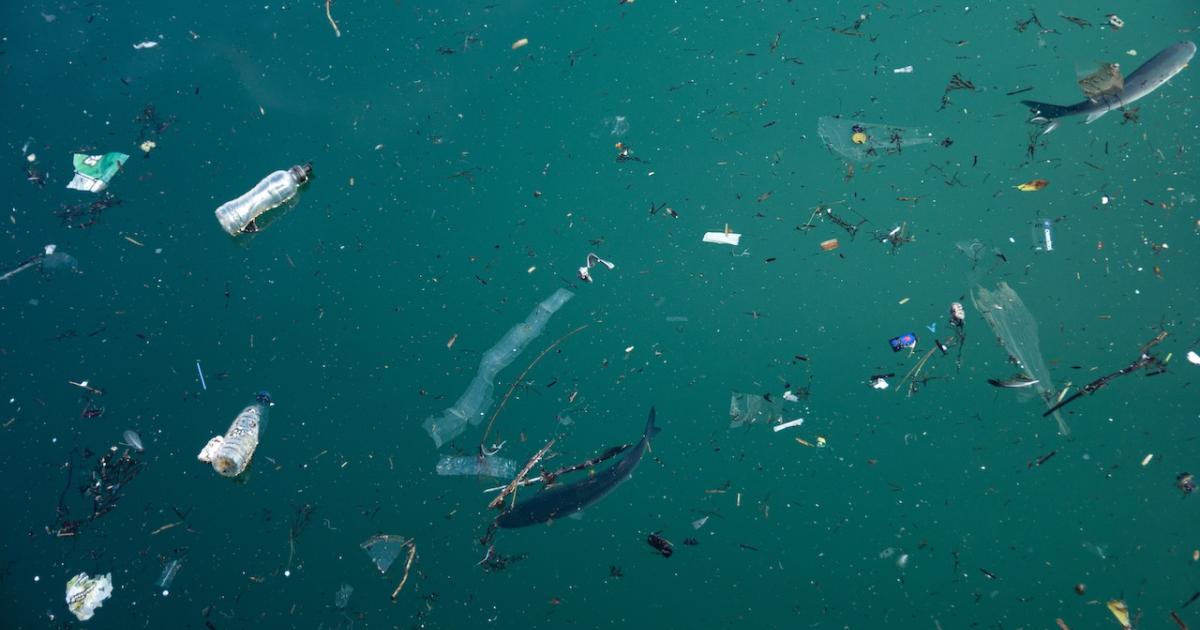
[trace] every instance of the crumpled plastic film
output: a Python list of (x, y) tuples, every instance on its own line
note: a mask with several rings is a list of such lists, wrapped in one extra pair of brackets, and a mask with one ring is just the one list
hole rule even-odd
[(101, 607), (104, 600), (111, 596), (113, 587), (111, 573), (91, 578), (84, 572), (75, 576), (68, 581), (66, 591), (66, 601), (71, 612), (81, 621), (90, 620), (94, 615), (95, 609)]

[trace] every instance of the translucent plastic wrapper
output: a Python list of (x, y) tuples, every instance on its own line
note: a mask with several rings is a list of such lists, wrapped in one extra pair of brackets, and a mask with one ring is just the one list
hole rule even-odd
[(6, 280), (28, 269), (36, 267), (43, 271), (64, 269), (70, 271), (75, 270), (77, 263), (75, 258), (66, 253), (57, 251), (57, 245), (49, 244), (44, 247), (42, 252), (27, 259), (16, 267), (0, 276), (0, 281)]
[(782, 417), (784, 408), (784, 401), (780, 398), (758, 394), (751, 394), (734, 392), (731, 396), (730, 405), (730, 428), (738, 428), (748, 423), (771, 422)]
[(111, 573), (90, 578), (85, 571), (68, 580), (66, 591), (66, 601), (71, 612), (81, 621), (90, 620), (94, 615), (95, 609), (101, 607), (104, 600), (111, 596), (113, 587)]
[(390, 567), (410, 540), (402, 536), (394, 535), (376, 535), (361, 543), (360, 547), (365, 550), (380, 573), (386, 573)]
[(227, 477), (235, 477), (243, 472), (249, 464), (259, 441), (261, 432), (265, 430), (269, 408), (272, 403), (269, 394), (265, 391), (257, 394), (255, 402), (243, 409), (235, 419), (224, 436), (219, 435), (212, 438), (197, 456), (200, 461), (211, 463), (214, 469), (220, 474)]
[(182, 566), (181, 560), (177, 558), (171, 560), (165, 565), (161, 574), (156, 584), (159, 588), (165, 589), (169, 588), (179, 570)]
[(144, 446), (138, 433), (133, 430), (126, 430), (123, 434), (124, 443), (139, 452), (144, 452)]
[(335, 595), (335, 607), (339, 609), (343, 609), (347, 608), (351, 596), (354, 590), (353, 587), (348, 584), (342, 584)]
[(897, 154), (909, 147), (933, 143), (936, 139), (929, 133), (920, 129), (902, 127), (885, 123), (871, 123), (827, 116), (818, 119), (818, 134), (827, 147), (848, 160), (862, 162), (875, 160), (882, 156)]
[(487, 476), (507, 481), (512, 479), (515, 475), (517, 470), (517, 463), (513, 460), (492, 455), (464, 456), (447, 456), (441, 458), (436, 467), (437, 475), (448, 476), (465, 475), (474, 476)]
[(495, 379), (498, 372), (512, 363), (532, 340), (541, 334), (550, 317), (574, 295), (566, 289), (559, 289), (551, 296), (539, 304), (524, 321), (512, 327), (501, 340), (486, 352), (481, 359), (478, 372), (466, 390), (452, 407), (445, 409), (441, 414), (428, 417), (422, 425), (438, 448), (462, 433), (467, 423), (478, 425), (492, 405)]
[[(1017, 293), (1005, 282), (1000, 282), (993, 292), (978, 285), (972, 295), (973, 304), (987, 322), (1010, 356), (1018, 362), (1018, 367), (1037, 382), (1029, 388), (1015, 390), (1027, 398), (1029, 389), (1035, 390), (1048, 408), (1054, 404), (1053, 396), (1057, 393), (1040, 351), (1036, 321)], [(1053, 415), (1058, 424), (1060, 435), (1070, 436), (1070, 428), (1057, 410)]]

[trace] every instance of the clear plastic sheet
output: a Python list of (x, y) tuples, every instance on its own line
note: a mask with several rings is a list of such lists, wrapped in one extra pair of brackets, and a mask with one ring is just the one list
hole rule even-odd
[[(1053, 403), (1052, 397), (1056, 392), (1040, 350), (1036, 320), (1017, 294), (1006, 282), (1000, 282), (992, 292), (978, 285), (972, 295), (974, 306), (980, 312), (1011, 357), (1016, 360), (1023, 371), (1038, 382), (1031, 387), (1015, 391), (1026, 392), (1034, 388), (1049, 408)], [(1053, 415), (1058, 424), (1060, 435), (1070, 436), (1070, 428), (1057, 410)]]
[(932, 143), (936, 140), (931, 133), (915, 128), (907, 128), (885, 123), (871, 123), (826, 116), (818, 119), (818, 134), (828, 148), (848, 160), (859, 162), (872, 161), (886, 155), (898, 154), (909, 147)]
[(441, 458), (436, 467), (437, 474), (443, 476), (484, 476), (491, 477), (505, 481), (511, 480), (517, 473), (517, 461), (492, 455), (462, 456), (452, 456), (448, 455)]
[(730, 417), (730, 428), (737, 428), (749, 423), (770, 422), (782, 416), (783, 402), (781, 398), (769, 397), (759, 394), (751, 394), (734, 392), (731, 396), (729, 413)]
[(455, 438), (464, 431), (467, 423), (478, 425), (492, 404), (495, 380), (498, 372), (512, 363), (532, 340), (541, 334), (550, 317), (574, 295), (566, 289), (560, 289), (536, 307), (524, 321), (514, 326), (491, 348), (482, 357), (477, 374), (468, 387), (453, 406), (436, 415), (428, 417), (423, 423), (423, 427), (438, 447)]
[(390, 567), (410, 540), (402, 536), (394, 535), (376, 535), (361, 543), (360, 547), (366, 551), (380, 573), (386, 573)]

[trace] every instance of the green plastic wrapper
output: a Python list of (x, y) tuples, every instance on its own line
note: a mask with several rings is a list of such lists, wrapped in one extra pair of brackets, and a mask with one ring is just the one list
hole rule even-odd
[(67, 188), (91, 192), (100, 192), (104, 190), (113, 176), (117, 174), (121, 167), (130, 156), (119, 152), (112, 152), (101, 155), (74, 154), (74, 176), (68, 184)]

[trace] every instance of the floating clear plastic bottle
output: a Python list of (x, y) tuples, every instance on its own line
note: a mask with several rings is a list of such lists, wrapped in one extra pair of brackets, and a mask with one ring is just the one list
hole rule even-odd
[(212, 438), (197, 456), (200, 461), (210, 463), (219, 474), (228, 477), (235, 477), (243, 472), (249, 464), (267, 423), (269, 408), (273, 403), (268, 392), (260, 391), (255, 398), (255, 402), (241, 411), (224, 436), (219, 435)]
[(295, 196), (300, 186), (307, 182), (311, 175), (311, 164), (305, 163), (286, 170), (275, 171), (262, 180), (252, 189), (239, 197), (224, 204), (215, 211), (217, 219), (225, 231), (234, 237), (242, 232), (251, 233), (259, 231), (255, 220), (265, 212), (285, 203)]

